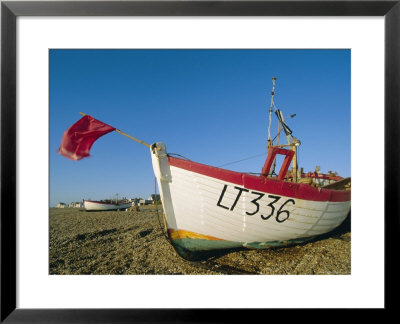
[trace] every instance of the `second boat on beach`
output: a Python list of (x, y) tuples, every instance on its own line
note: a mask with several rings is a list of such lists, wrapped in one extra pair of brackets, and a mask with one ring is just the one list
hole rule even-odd
[(120, 210), (124, 210), (131, 207), (132, 203), (112, 202), (94, 201), (88, 200), (84, 200), (84, 208), (88, 211), (105, 211)]

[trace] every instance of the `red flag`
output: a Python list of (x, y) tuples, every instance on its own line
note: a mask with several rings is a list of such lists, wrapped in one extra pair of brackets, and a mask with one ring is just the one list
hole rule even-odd
[(65, 131), (63, 135), (61, 144), (58, 153), (72, 160), (79, 160), (88, 156), (90, 156), (89, 151), (94, 142), (100, 137), (116, 129), (115, 128), (95, 119), (88, 115), (87, 114)]

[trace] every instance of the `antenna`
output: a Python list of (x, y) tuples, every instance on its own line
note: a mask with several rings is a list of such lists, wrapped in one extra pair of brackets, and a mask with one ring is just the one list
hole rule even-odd
[(269, 112), (269, 117), (268, 134), (268, 148), (272, 145), (271, 136), (271, 123), (272, 113), (272, 109), (274, 105), (275, 84), (276, 79), (277, 79), (276, 77), (272, 77), (272, 81), (273, 87), (272, 85), (271, 100)]

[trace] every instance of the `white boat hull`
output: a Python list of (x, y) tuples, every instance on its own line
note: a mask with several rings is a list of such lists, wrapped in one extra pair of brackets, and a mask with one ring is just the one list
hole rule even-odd
[(122, 204), (104, 203), (96, 201), (94, 201), (84, 200), (84, 208), (88, 211), (93, 211), (122, 210), (126, 209), (131, 207), (133, 205), (130, 203)]
[(216, 168), (167, 156), (164, 144), (156, 143), (161, 150), (154, 149), (151, 153), (154, 172), (157, 179), (169, 234), (174, 246), (192, 251), (196, 251), (241, 246), (260, 248), (283, 245), (292, 242), (300, 242), (331, 231), (342, 223), (350, 212), (350, 192), (327, 190), (319, 190), (308, 185), (267, 179)]

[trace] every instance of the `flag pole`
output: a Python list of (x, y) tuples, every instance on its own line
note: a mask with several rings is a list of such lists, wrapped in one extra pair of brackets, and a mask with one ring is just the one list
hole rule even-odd
[[(125, 133), (118, 129), (115, 129), (116, 131), (122, 135), (123, 135), (146, 146), (150, 148), (150, 145), (130, 135)], [(80, 112), (81, 115), (85, 116), (87, 114)]]

